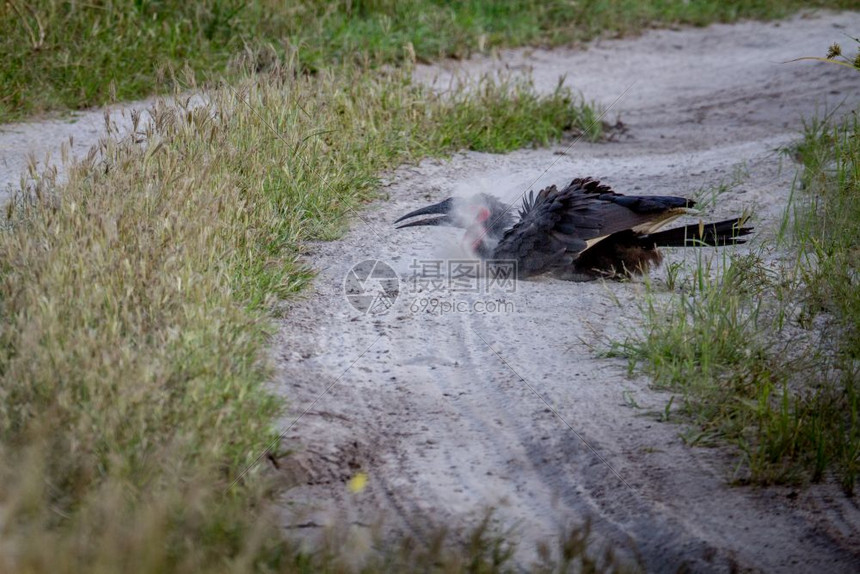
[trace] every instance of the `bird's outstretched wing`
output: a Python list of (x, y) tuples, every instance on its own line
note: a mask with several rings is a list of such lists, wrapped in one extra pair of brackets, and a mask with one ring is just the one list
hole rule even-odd
[(684, 198), (669, 196), (627, 196), (613, 192), (608, 186), (590, 178), (577, 179), (559, 191), (554, 185), (543, 189), (536, 195), (532, 192), (524, 199), (518, 223), (508, 230), (500, 240), (494, 252), (495, 259), (516, 260), (520, 276), (536, 275), (555, 269), (569, 267), (586, 250), (612, 234), (628, 230), (643, 234), (652, 233), (673, 219), (684, 213), (685, 208), (694, 206), (692, 202)]

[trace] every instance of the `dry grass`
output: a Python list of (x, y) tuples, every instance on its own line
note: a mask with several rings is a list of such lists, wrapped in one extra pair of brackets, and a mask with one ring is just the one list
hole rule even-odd
[[(263, 356), (274, 303), (303, 287), (312, 275), (297, 259), (305, 240), (336, 237), (359, 207), (374, 196), (379, 172), (413, 158), (467, 148), (500, 151), (559, 138), (565, 130), (582, 130), (594, 112), (566, 90), (538, 98), (527, 83), (484, 82), (467, 94), (443, 100), (412, 85), (403, 71), (382, 75), (336, 69), (309, 77), (286, 65), (239, 85), (155, 105), (128, 140), (106, 139), (94, 155), (71, 168), (67, 181), (59, 184), (49, 170), (9, 206), (7, 222), (0, 236), (0, 451), (4, 460), (0, 491), (0, 570), (26, 572), (313, 571), (326, 557), (302, 555), (285, 541), (267, 508), (272, 486), (266, 478), (265, 465), (254, 467), (232, 490), (227, 487), (275, 436), (274, 421), (281, 404), (263, 388), (268, 372)], [(495, 564), (492, 544), (465, 553), (470, 560)]]

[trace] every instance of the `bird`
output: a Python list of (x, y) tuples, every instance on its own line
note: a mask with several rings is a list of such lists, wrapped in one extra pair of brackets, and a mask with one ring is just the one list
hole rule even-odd
[(545, 274), (572, 281), (587, 281), (603, 278), (624, 280), (645, 273), (663, 261), (659, 247), (716, 246), (743, 244), (753, 228), (744, 226), (746, 216), (710, 223), (698, 223), (660, 231), (668, 223), (689, 212), (696, 205), (693, 200), (675, 196), (642, 196), (617, 193), (596, 178), (576, 178), (559, 190), (556, 184), (523, 196), (522, 206), (515, 216), (509, 206), (492, 195), (481, 193), (469, 198), (450, 197), (438, 203), (410, 212), (396, 220), (395, 224), (423, 215), (438, 215), (431, 218), (402, 223), (398, 229), (420, 226), (447, 226), (465, 229), (464, 246), (476, 257), (485, 260), (514, 262), (517, 278), (527, 278)]

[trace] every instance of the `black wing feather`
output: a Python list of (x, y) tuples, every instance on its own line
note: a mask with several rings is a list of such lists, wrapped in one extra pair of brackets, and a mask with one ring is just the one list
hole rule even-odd
[(543, 189), (536, 196), (532, 190), (523, 200), (519, 222), (505, 232), (494, 252), (495, 259), (516, 260), (520, 276), (541, 274), (556, 268), (569, 267), (588, 247), (588, 242), (644, 224), (660, 220), (669, 212), (692, 206), (692, 202), (684, 198), (669, 196), (627, 196), (613, 192), (610, 187), (590, 178), (574, 180), (560, 191), (554, 185)]

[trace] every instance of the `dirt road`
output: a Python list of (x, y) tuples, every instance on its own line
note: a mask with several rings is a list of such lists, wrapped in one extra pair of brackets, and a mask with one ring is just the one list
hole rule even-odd
[[(408, 211), (446, 197), (486, 191), (512, 200), (524, 191), (586, 175), (600, 178), (622, 192), (687, 195), (745, 174), (709, 214), (719, 219), (753, 208), (761, 242), (784, 209), (797, 166), (779, 150), (797, 138), (802, 120), (844, 102), (846, 111), (860, 102), (860, 75), (832, 65), (784, 62), (795, 57), (824, 54), (829, 44), (860, 32), (860, 13), (800, 17), (777, 24), (751, 23), (648, 33), (637, 39), (600, 42), (583, 51), (516, 50), (447, 67), (420, 67), (416, 77), (444, 89), (452, 72), (474, 74), (501, 68), (532, 73), (538, 89), (552, 90), (562, 74), (567, 83), (610, 109), (608, 120), (619, 116), (628, 130), (609, 143), (567, 145), (500, 155), (465, 153), (446, 161), (427, 161), (395, 171), (387, 185), (388, 200), (374, 204), (341, 242), (313, 245), (307, 259), (320, 271), (312, 292), (292, 305), (272, 351), (278, 366), (276, 388), (292, 401), (283, 428), (305, 413), (287, 432), (285, 446), (298, 451), (284, 461), (285, 472), (299, 485), (285, 495), (285, 523), (315, 527), (346, 521), (358, 534), (381, 512), (388, 526), (421, 536), (433, 523), (457, 527), (476, 523), (485, 507), (496, 506), (498, 525), (513, 530), (521, 541), (516, 560), (525, 569), (535, 556), (535, 541), (555, 538), (565, 526), (592, 518), (596, 540), (616, 544), (632, 541), (649, 571), (674, 571), (685, 564), (695, 571), (757, 570), (850, 572), (860, 570), (860, 509), (831, 483), (805, 489), (729, 487), (733, 467), (727, 450), (687, 447), (679, 437), (682, 427), (656, 420), (671, 395), (650, 390), (648, 380), (627, 378), (624, 361), (602, 358), (583, 341), (624, 336), (635, 324), (642, 283), (570, 283), (544, 278), (476, 293), (437, 289), (428, 263), (456, 257), (459, 234), (445, 227), (395, 231), (391, 222)], [(380, 259), (400, 276), (398, 299), (387, 314), (360, 313), (344, 297), (344, 282), (353, 264)], [(368, 486), (360, 493), (349, 493), (345, 481), (363, 471)]]

